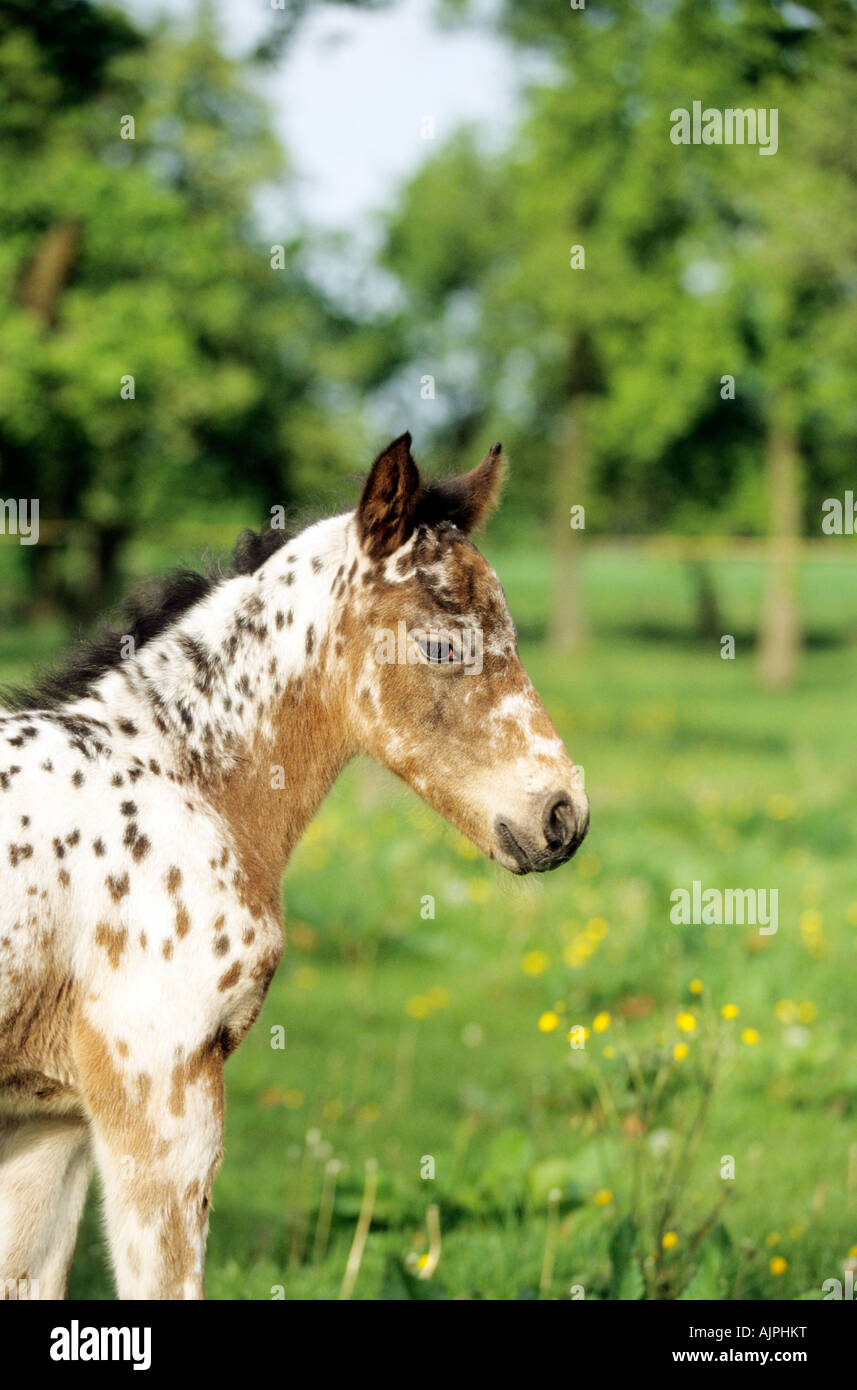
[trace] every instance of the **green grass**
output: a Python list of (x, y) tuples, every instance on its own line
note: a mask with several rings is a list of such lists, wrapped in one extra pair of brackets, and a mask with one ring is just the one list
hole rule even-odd
[[(515, 881), (488, 863), (388, 774), (364, 762), (348, 768), (293, 858), (284, 888), (288, 949), (257, 1026), (228, 1065), (226, 1158), (215, 1188), (207, 1284), (213, 1298), (337, 1297), (362, 1198), (365, 1160), (378, 1159), (378, 1194), (354, 1297), (531, 1298), (540, 1292), (550, 1190), (556, 1189), (556, 1255), (544, 1295), (561, 1298), (581, 1284), (588, 1298), (674, 1296), (689, 1284), (702, 1297), (792, 1298), (818, 1294), (857, 1243), (857, 1049), (854, 1036), (857, 915), (855, 715), (857, 566), (806, 563), (801, 576), (809, 645), (794, 690), (767, 696), (756, 685), (750, 636), (759, 608), (760, 567), (724, 559), (715, 567), (726, 629), (739, 639), (735, 662), (693, 640), (686, 573), (664, 560), (596, 554), (585, 572), (593, 635), (585, 652), (562, 660), (543, 641), (548, 560), (523, 550), (493, 555), (522, 635), (522, 656), (574, 759), (583, 764), (593, 812), (590, 836), (572, 866), (537, 880)], [(766, 938), (749, 928), (672, 926), (669, 894), (696, 879), (708, 887), (778, 888), (779, 932)], [(93, 1193), (72, 1273), (70, 1294), (84, 1299), (112, 1296)], [(0, 633), (0, 675), (19, 678), (55, 634)], [(317, 1263), (312, 1257), (325, 1162), (340, 1159), (329, 1244)], [(438, 1205), (443, 1249), (432, 1280), (413, 1279), (413, 1258), (426, 1250), (426, 1212)], [(566, 1033), (608, 1012), (610, 1024), (575, 1052)], [(421, 900), (435, 897), (435, 920), (421, 919)], [(676, 1016), (691, 1010), (698, 1023), (681, 1033)], [(723, 1155), (734, 1157), (735, 1179), (720, 1177)], [(423, 1157), (434, 1158), (435, 1179), (420, 1177)], [(719, 1017), (726, 1002), (741, 1009), (734, 1022)], [(668, 1253), (659, 1244), (666, 1228), (678, 1237)], [(560, 1019), (550, 1032), (538, 1027), (546, 1012)], [(286, 1046), (270, 1045), (279, 1026)]]

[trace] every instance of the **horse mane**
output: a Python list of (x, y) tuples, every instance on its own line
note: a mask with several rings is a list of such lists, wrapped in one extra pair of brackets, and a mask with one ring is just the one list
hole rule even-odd
[(37, 672), (31, 686), (5, 686), (0, 689), (0, 707), (12, 711), (52, 709), (87, 695), (95, 682), (109, 670), (117, 668), (126, 657), (124, 649), (130, 637), (135, 652), (169, 628), (220, 584), (233, 577), (252, 574), (274, 553), (293, 538), (293, 533), (268, 526), (256, 532), (248, 528), (238, 536), (227, 568), (212, 562), (201, 572), (178, 566), (162, 577), (141, 581), (124, 600), (113, 623), (103, 623), (93, 635), (80, 641), (55, 663)]

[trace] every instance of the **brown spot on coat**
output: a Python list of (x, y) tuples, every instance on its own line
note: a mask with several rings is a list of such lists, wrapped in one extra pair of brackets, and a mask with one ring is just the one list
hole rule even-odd
[(242, 967), (240, 961), (235, 961), (229, 968), (220, 978), (218, 982), (218, 990), (224, 992), (234, 986), (238, 981), (242, 972)]
[(111, 965), (114, 970), (118, 969), (121, 955), (125, 948), (127, 940), (127, 928), (113, 929), (109, 923), (99, 922), (96, 928), (95, 940), (98, 945), (103, 947), (106, 951)]
[(139, 831), (139, 827), (133, 820), (127, 824), (123, 841), (124, 845), (131, 850), (132, 856), (136, 863), (143, 859), (151, 847), (149, 839)]
[(108, 875), (106, 881), (106, 885), (114, 902), (119, 902), (123, 896), (127, 895), (130, 890), (130, 884), (127, 872), (120, 876)]

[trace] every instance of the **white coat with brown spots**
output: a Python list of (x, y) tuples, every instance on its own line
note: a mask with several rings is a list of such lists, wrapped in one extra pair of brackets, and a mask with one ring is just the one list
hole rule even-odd
[[(552, 868), (570, 858), (586, 831), (589, 813), (571, 763), (521, 664), (500, 583), (466, 535), (494, 504), (503, 465), (499, 446), (465, 477), (423, 485), (405, 435), (376, 459), (356, 512), (323, 521), (291, 540), (273, 531), (241, 538), (232, 575), (209, 579), (185, 574), (130, 608), (126, 633), (109, 632), (0, 720), (0, 1288), (62, 1298), (93, 1161), (100, 1171), (111, 1257), (121, 1298), (201, 1298), (210, 1195), (223, 1150), (223, 1065), (256, 1017), (283, 949), (279, 882), (290, 852), (343, 765), (356, 753), (369, 753), (391, 768), (492, 857), (516, 873)], [(482, 654), (480, 674), (464, 671), (454, 642), (421, 640), (419, 632), (478, 631)], [(408, 660), (379, 663), (377, 635), (404, 622)]]

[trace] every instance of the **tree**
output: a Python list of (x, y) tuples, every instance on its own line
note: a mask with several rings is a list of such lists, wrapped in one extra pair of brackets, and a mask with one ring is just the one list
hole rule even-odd
[[(779, 679), (789, 678), (797, 636), (786, 533), (797, 525), (802, 454), (812, 474), (825, 471), (819, 436), (854, 437), (854, 410), (843, 387), (853, 387), (853, 262), (819, 224), (832, 192), (847, 221), (853, 215), (853, 160), (841, 135), (852, 82), (855, 17), (848, 5), (833, 4), (821, 25), (806, 11), (777, 10), (761, 0), (746, 0), (728, 9), (697, 0), (660, 7), (622, 0), (559, 16), (553, 0), (516, 0), (502, 9), (502, 25), (515, 42), (551, 58), (551, 77), (528, 91), (524, 121), (510, 149), (498, 157), (483, 156), (457, 200), (450, 198), (444, 153), (404, 191), (400, 223), (418, 222), (436, 260), (455, 261), (459, 243), (471, 268), (467, 345), (479, 366), (471, 372), (470, 421), (506, 411), (512, 435), (541, 460), (554, 460), (556, 511), (582, 489), (611, 530), (676, 527), (695, 533), (711, 528), (712, 517), (757, 533), (776, 532), (762, 649), (780, 651)], [(682, 148), (669, 140), (671, 113), (701, 95), (715, 108), (782, 106), (792, 134), (787, 151), (765, 159), (756, 146)], [(499, 219), (473, 265), (474, 226), (486, 182), (498, 189)], [(717, 615), (715, 597), (701, 551), (693, 559), (701, 631), (709, 633)], [(840, 367), (819, 369), (802, 345), (827, 331), (845, 352)], [(558, 596), (556, 629), (573, 637), (582, 626), (568, 611), (568, 575)], [(441, 274), (434, 279), (436, 319), (442, 322), (450, 297)], [(415, 263), (391, 259), (408, 290), (415, 284)], [(794, 236), (794, 199), (801, 205), (800, 236)], [(823, 103), (831, 83), (836, 98), (828, 118)], [(587, 361), (585, 386), (572, 362)], [(730, 378), (740, 384), (735, 396), (721, 385)], [(402, 243), (395, 227), (389, 250)]]
[[(301, 231), (288, 225), (275, 248), (260, 239), (252, 204), (260, 185), (287, 177), (287, 167), (249, 69), (223, 55), (207, 6), (201, 5), (190, 37), (178, 39), (164, 22), (144, 36), (82, 1), (51, 0), (47, 17), (18, 5), (6, 8), (0, 40), (0, 324), (5, 346), (0, 371), (0, 492), (40, 498), (47, 537), (61, 525), (62, 547), (44, 543), (26, 550), (32, 590), (68, 613), (87, 615), (112, 595), (129, 538), (156, 530), (178, 513), (205, 519), (217, 506), (259, 515), (274, 503), (291, 504), (310, 480), (316, 488), (354, 460), (362, 438), (357, 393), (348, 386), (340, 350), (350, 331), (346, 317), (333, 311), (303, 272)], [(90, 72), (79, 61), (81, 38), (93, 41), (97, 59)], [(89, 562), (82, 570), (69, 540), (84, 543)]]

